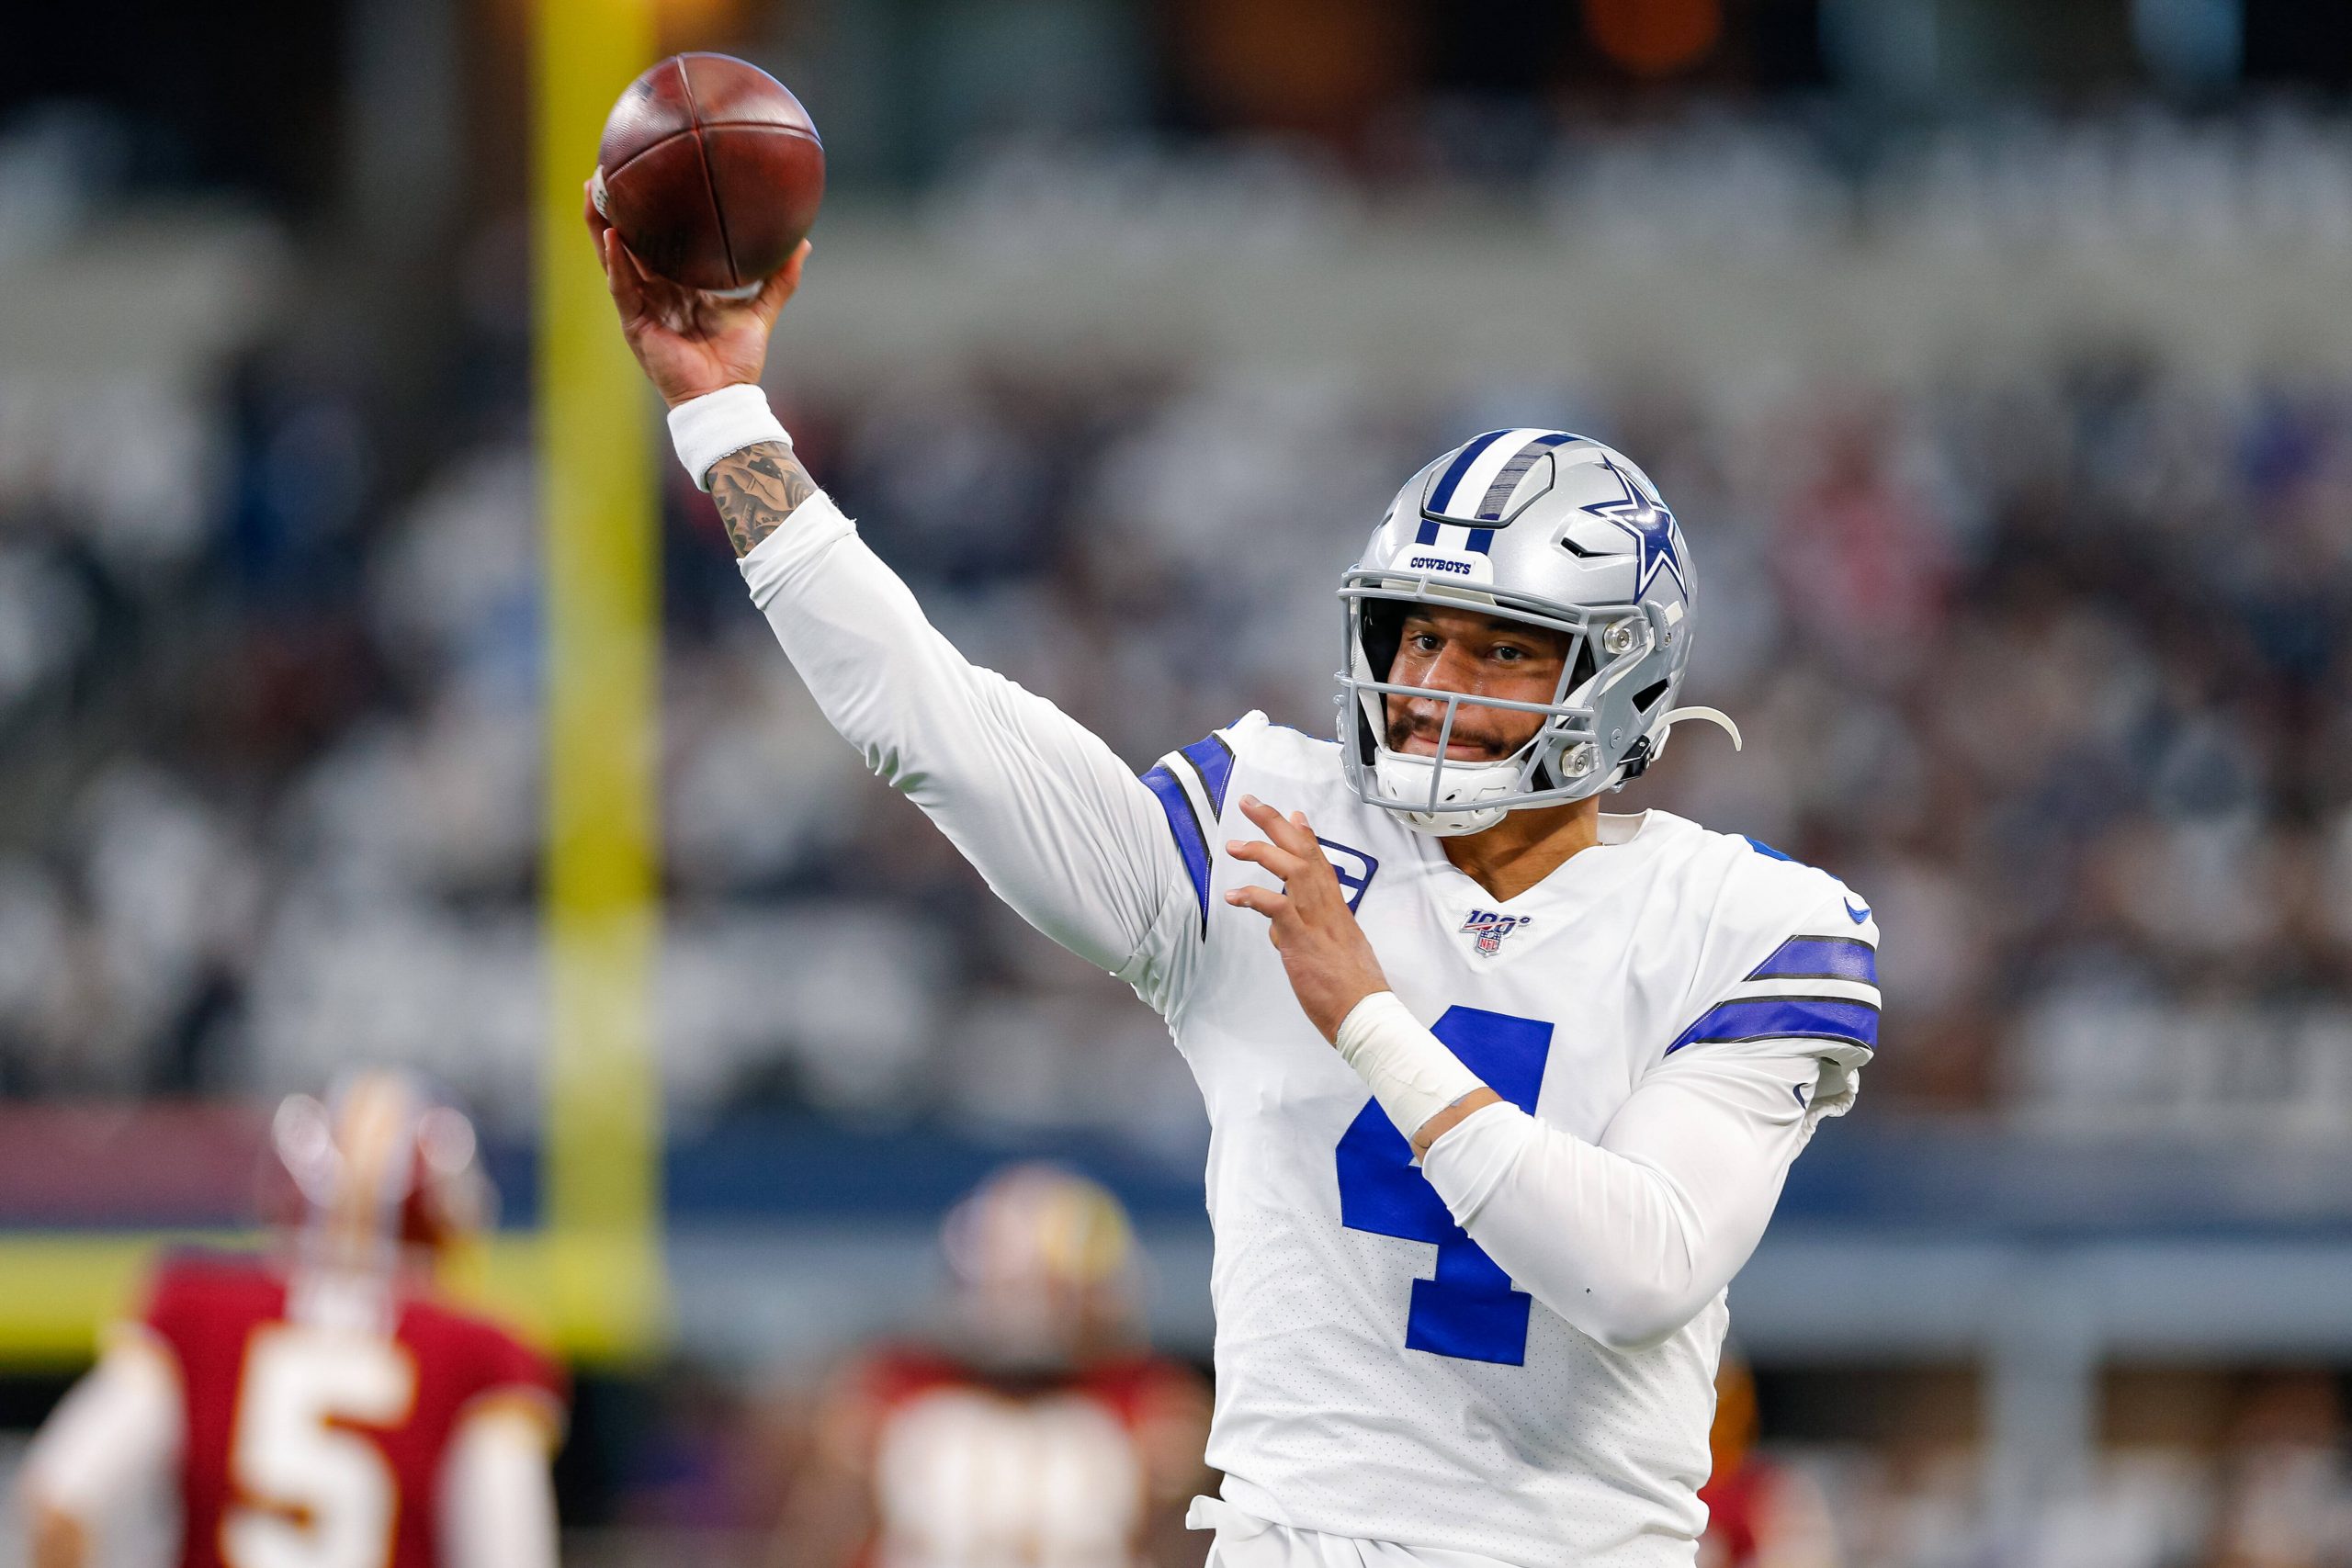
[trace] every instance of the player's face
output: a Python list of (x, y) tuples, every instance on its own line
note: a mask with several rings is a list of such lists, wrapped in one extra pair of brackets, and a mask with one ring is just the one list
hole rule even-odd
[[(1567, 635), (1467, 610), (1416, 605), (1404, 619), (1398, 650), (1387, 677), (1390, 682), (1474, 696), (1543, 703), (1553, 702), (1571, 647)], [(1460, 704), (1444, 755), (1464, 761), (1491, 761), (1509, 756), (1533, 737), (1544, 721), (1543, 715)], [(1438, 698), (1387, 696), (1388, 748), (1403, 754), (1436, 755), (1447, 705)]]

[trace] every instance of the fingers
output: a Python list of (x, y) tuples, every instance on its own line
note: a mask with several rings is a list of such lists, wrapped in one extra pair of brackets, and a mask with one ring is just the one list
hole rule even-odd
[(620, 239), (616, 231), (611, 232), (607, 243), (613, 257), (608, 275), (615, 280), (616, 299), (620, 299), (625, 288), (635, 312), (658, 321), (669, 331), (690, 336), (702, 336), (698, 292), (684, 288), (650, 269)]
[[(1245, 817), (1267, 834), (1267, 841), (1228, 840), (1227, 851), (1238, 858), (1254, 860), (1286, 878), (1303, 866), (1329, 863), (1305, 814), (1295, 812), (1286, 818), (1253, 795), (1244, 795), (1238, 803)], [(1277, 852), (1283, 860), (1291, 863), (1285, 867), (1259, 852)]]
[(1260, 864), (1285, 883), (1305, 867), (1306, 863), (1301, 858), (1263, 840), (1231, 840), (1226, 845), (1227, 854), (1232, 858)]
[(617, 233), (607, 227), (600, 233), (600, 246), (608, 289), (624, 321), (636, 321), (645, 313), (645, 300), (641, 276)]
[(1239, 804), (1244, 816), (1255, 825), (1272, 835), (1279, 826), (1288, 826), (1284, 818), (1272, 807), (1251, 795), (1245, 794), (1240, 798)]
[(601, 256), (604, 247), (603, 235), (610, 226), (596, 204), (595, 197), (598, 181), (594, 175), (583, 182), (583, 217), (588, 229), (598, 248)]
[(772, 325), (784, 305), (797, 291), (806, 260), (811, 250), (811, 242), (804, 239), (780, 269), (769, 277), (760, 292), (752, 302), (752, 309), (763, 324)]
[(1254, 796), (1244, 795), (1238, 803), (1246, 818), (1268, 835), (1266, 840), (1229, 840), (1226, 849), (1232, 856), (1263, 865), (1287, 884), (1302, 873), (1311, 874), (1318, 868), (1329, 874), (1329, 863), (1304, 813), (1293, 812), (1287, 818)]
[(1232, 890), (1225, 896), (1228, 904), (1252, 909), (1268, 919), (1267, 933), (1270, 942), (1279, 950), (1283, 947), (1286, 937), (1296, 930), (1297, 924), (1294, 908), (1286, 897), (1273, 890), (1252, 886)]
[(1244, 815), (1277, 845), (1295, 855), (1320, 857), (1320, 847), (1303, 814), (1295, 813), (1286, 818), (1253, 795), (1241, 796), (1240, 806)]
[[(1225, 847), (1229, 857), (1261, 866), (1283, 883), (1281, 891), (1252, 886), (1227, 892), (1228, 903), (1253, 909), (1273, 919), (1318, 919), (1338, 892), (1337, 878), (1304, 813), (1293, 812), (1287, 818), (1250, 795), (1239, 799), (1245, 816), (1268, 834), (1268, 840), (1228, 840)], [(1282, 932), (1274, 932), (1279, 946)]]
[(1277, 890), (1251, 885), (1229, 890), (1225, 896), (1227, 902), (1234, 906), (1251, 909), (1272, 919), (1286, 914), (1289, 908), (1288, 899)]

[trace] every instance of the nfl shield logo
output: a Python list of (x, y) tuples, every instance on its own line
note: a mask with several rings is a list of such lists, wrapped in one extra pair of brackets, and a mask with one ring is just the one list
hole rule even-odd
[(1498, 953), (1503, 939), (1515, 930), (1532, 922), (1532, 917), (1508, 916), (1493, 911), (1474, 909), (1461, 930), (1462, 933), (1476, 935), (1476, 950), (1481, 956), (1492, 957)]

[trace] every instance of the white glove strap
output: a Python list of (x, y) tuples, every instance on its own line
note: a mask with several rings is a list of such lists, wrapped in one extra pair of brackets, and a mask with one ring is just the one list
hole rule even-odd
[(1486, 1085), (1408, 1011), (1393, 992), (1382, 991), (1363, 998), (1341, 1022), (1335, 1043), (1340, 1055), (1366, 1080), (1384, 1111), (1408, 1140), (1436, 1113)]
[(773, 414), (763, 389), (755, 384), (735, 384), (688, 400), (670, 410), (667, 418), (677, 457), (700, 490), (708, 490), (708, 472), (719, 460), (748, 446), (773, 441), (791, 447), (789, 436)]

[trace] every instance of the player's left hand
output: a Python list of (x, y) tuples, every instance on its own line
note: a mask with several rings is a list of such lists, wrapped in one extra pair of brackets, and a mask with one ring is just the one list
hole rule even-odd
[(1306, 1014), (1327, 1040), (1334, 1040), (1346, 1015), (1364, 998), (1390, 987), (1305, 814), (1294, 812), (1287, 818), (1250, 795), (1240, 799), (1242, 813), (1267, 835), (1266, 840), (1227, 840), (1227, 854), (1262, 866), (1284, 884), (1282, 891), (1253, 886), (1232, 889), (1225, 895), (1230, 904), (1255, 910), (1270, 919), (1270, 938), (1280, 952), (1289, 980)]

